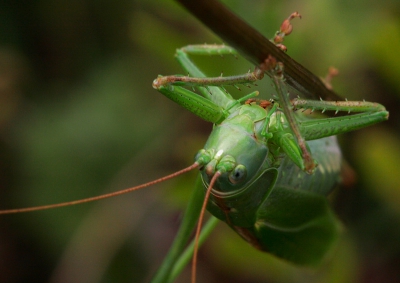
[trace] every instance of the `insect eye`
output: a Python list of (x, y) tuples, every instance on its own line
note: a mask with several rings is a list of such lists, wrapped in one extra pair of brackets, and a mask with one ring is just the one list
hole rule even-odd
[(236, 184), (242, 181), (247, 175), (247, 171), (245, 166), (243, 165), (239, 165), (234, 168), (234, 170), (230, 173), (229, 177), (229, 181), (233, 184)]

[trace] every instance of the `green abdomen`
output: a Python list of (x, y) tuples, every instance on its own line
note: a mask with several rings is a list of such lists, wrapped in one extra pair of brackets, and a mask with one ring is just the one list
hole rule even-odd
[(342, 157), (340, 149), (337, 143), (337, 139), (334, 136), (307, 142), (311, 150), (312, 157), (319, 163), (313, 175), (307, 174), (299, 168), (287, 157), (283, 160), (279, 169), (278, 179), (274, 187), (285, 187), (289, 189), (300, 190), (304, 190), (325, 195), (329, 194), (340, 181), (341, 161)]

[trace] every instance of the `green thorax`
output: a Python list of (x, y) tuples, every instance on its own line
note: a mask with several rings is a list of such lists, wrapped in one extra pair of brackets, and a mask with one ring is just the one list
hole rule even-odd
[[(212, 190), (208, 207), (208, 210), (217, 217), (225, 221), (232, 218), (246, 225), (254, 222), (254, 216), (258, 205), (268, 194), (269, 189), (272, 188), (277, 176), (277, 171), (272, 165), (274, 162), (268, 148), (266, 139), (261, 136), (262, 127), (268, 110), (262, 108), (256, 105), (242, 105), (233, 111), (221, 124), (215, 125), (205, 146), (199, 153), (196, 160), (208, 154), (210, 159), (201, 171), (201, 175), (204, 185), (207, 187), (213, 175), (221, 168), (228, 168), (217, 181)], [(265, 174), (267, 170), (269, 173)]]

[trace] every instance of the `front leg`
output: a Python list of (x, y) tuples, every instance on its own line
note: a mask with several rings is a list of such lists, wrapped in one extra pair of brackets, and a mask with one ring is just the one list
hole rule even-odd
[[(160, 76), (153, 81), (153, 87), (175, 102), (187, 109), (204, 120), (218, 124), (224, 120), (229, 114), (233, 110), (243, 102), (248, 99), (258, 95), (258, 92), (251, 93), (238, 100), (233, 99), (222, 86), (231, 85), (235, 86), (242, 84), (248, 86), (258, 80), (263, 79), (264, 73), (261, 69), (257, 68), (252, 72), (235, 76), (221, 77), (206, 77), (196, 65), (189, 58), (188, 54), (197, 55), (237, 55), (236, 51), (231, 47), (223, 45), (204, 45), (190, 45), (177, 50), (176, 57), (186, 71), (188, 72), (189, 76), (176, 75), (168, 76)], [(200, 95), (185, 88), (195, 88), (199, 90)]]
[[(292, 134), (297, 141), (297, 145), (301, 152), (301, 158), (302, 162), (299, 167), (307, 173), (312, 174), (315, 169), (317, 165), (313, 159), (306, 143), (306, 141), (302, 135), (295, 114), (292, 110), (292, 106), (289, 100), (289, 93), (286, 86), (284, 79), (283, 72), (283, 64), (275, 61), (277, 60), (273, 57), (269, 57), (260, 65), (260, 69), (270, 73), (277, 92), (279, 102), (283, 112), (290, 127)], [(291, 137), (288, 139), (285, 138), (288, 144), (287, 151), (288, 155), (293, 147)], [(299, 164), (295, 161), (299, 159), (294, 159), (295, 163), (299, 165)]]

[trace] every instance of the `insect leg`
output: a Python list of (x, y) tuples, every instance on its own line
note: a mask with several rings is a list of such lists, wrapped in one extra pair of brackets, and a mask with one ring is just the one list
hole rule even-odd
[[(189, 57), (189, 55), (222, 55), (232, 55), (237, 56), (237, 52), (232, 48), (228, 46), (222, 45), (209, 45), (205, 44), (203, 45), (190, 45), (176, 50), (175, 56), (178, 61), (182, 67), (187, 73), (188, 77), (205, 78), (206, 76), (193, 62)], [(212, 101), (222, 107), (226, 109), (233, 99), (229, 93), (218, 87), (214, 86), (197, 86), (196, 88), (202, 96)]]
[[(211, 101), (189, 90), (179, 86), (166, 86), (162, 85), (158, 86), (153, 81), (153, 87), (159, 91), (167, 97), (173, 101), (177, 103), (197, 116), (208, 122), (217, 123), (217, 124), (221, 122), (226, 118), (229, 113), (223, 108)], [(234, 102), (233, 98), (231, 104)]]
[(273, 136), (272, 134), (268, 132), (268, 129), (270, 121), (271, 116), (276, 112), (278, 105), (279, 104), (275, 103), (274, 104), (269, 111), (266, 117), (265, 116), (265, 121), (261, 132), (261, 136), (263, 136), (266, 140), (266, 141), (272, 137)]
[(307, 146), (306, 142), (304, 138), (301, 134), (295, 114), (292, 110), (291, 104), (289, 100), (289, 93), (287, 89), (286, 85), (284, 81), (283, 70), (283, 64), (277, 63), (275, 58), (269, 57), (260, 65), (260, 69), (264, 70), (270, 73), (274, 84), (277, 91), (279, 102), (283, 112), (290, 126), (292, 132), (297, 141), (297, 143), (301, 151), (301, 155), (303, 160), (302, 164), (301, 169), (310, 174), (313, 172), (316, 167), (316, 164), (311, 155), (310, 151)]
[(190, 45), (177, 50), (175, 55), (177, 59), (184, 69), (188, 72), (191, 77), (187, 77), (189, 81), (194, 83), (196, 87), (197, 86), (220, 86), (227, 85), (244, 84), (251, 83), (258, 80), (262, 79), (264, 75), (262, 71), (257, 68), (253, 72), (249, 72), (245, 74), (241, 75), (235, 76), (207, 78), (207, 80), (196, 80), (196, 78), (205, 78), (205, 76), (194, 64), (188, 57), (190, 55), (204, 55), (213, 56), (217, 55), (221, 56), (226, 55), (233, 55), (236, 57), (238, 54), (236, 50), (231, 47), (224, 45), (209, 45), (205, 44), (203, 45)]
[(380, 104), (374, 102), (358, 101), (333, 101), (313, 100), (299, 99), (297, 98), (292, 100), (292, 104), (295, 109), (311, 109), (312, 111), (317, 110), (321, 111), (323, 113), (328, 110), (329, 111), (335, 111), (335, 114), (339, 112), (348, 112), (349, 114), (352, 112), (387, 112), (384, 106)]
[[(208, 51), (211, 55), (220, 54), (231, 54), (235, 51), (230, 47), (223, 45), (192, 45), (177, 50), (176, 56), (181, 65), (192, 75), (197, 77), (175, 75), (169, 76), (160, 76), (153, 81), (153, 87), (172, 100), (206, 121), (212, 122), (217, 124), (221, 122), (229, 115), (229, 111), (239, 106), (241, 102), (251, 97), (258, 95), (258, 92), (254, 92), (238, 100), (233, 99), (228, 93), (221, 88), (224, 85), (233, 85), (243, 83), (250, 83), (260, 79), (264, 76), (264, 72), (257, 67), (254, 72), (236, 76), (207, 78), (194, 64), (188, 56), (187, 52), (191, 52), (195, 54), (203, 54)], [(181, 86), (188, 87), (197, 87), (201, 95), (199, 95)]]
[(337, 112), (342, 111), (349, 112), (362, 112), (357, 114), (331, 118), (315, 119), (304, 121), (300, 121), (299, 124), (301, 132), (307, 140), (317, 139), (328, 136), (335, 135), (355, 130), (387, 120), (389, 115), (384, 106), (377, 103), (354, 101), (314, 101), (295, 99), (293, 102), (294, 107), (299, 108), (324, 111), (329, 110)]
[(174, 75), (170, 76), (160, 77), (157, 80), (156, 85), (183, 85), (191, 87), (203, 87), (216, 86), (233, 85), (251, 83), (262, 79), (264, 75), (260, 69), (256, 68), (253, 72), (251, 72), (239, 75), (222, 77), (195, 77)]
[(193, 63), (189, 57), (189, 55), (202, 55), (215, 56), (232, 55), (237, 56), (237, 52), (231, 47), (224, 45), (205, 45), (190, 45), (177, 50), (175, 55), (180, 64), (188, 74), (188, 76), (169, 76), (162, 79), (163, 83), (189, 86), (190, 87), (196, 87), (201, 95), (218, 105), (224, 108), (229, 108), (232, 104), (233, 99), (230, 94), (226, 92), (223, 88), (224, 85), (228, 85), (251, 84), (263, 78), (264, 73), (257, 68), (253, 71), (242, 75), (225, 77), (219, 76), (220, 77), (207, 78), (203, 72)]
[(301, 19), (301, 15), (297, 12), (293, 12), (287, 19), (285, 19), (281, 25), (280, 30), (276, 32), (276, 33), (273, 39), (271, 40), (277, 47), (286, 52), (287, 50), (286, 46), (281, 43), (284, 41), (284, 37), (288, 35), (292, 32), (293, 26), (292, 26), (290, 21), (295, 18), (297, 18), (297, 17)]

